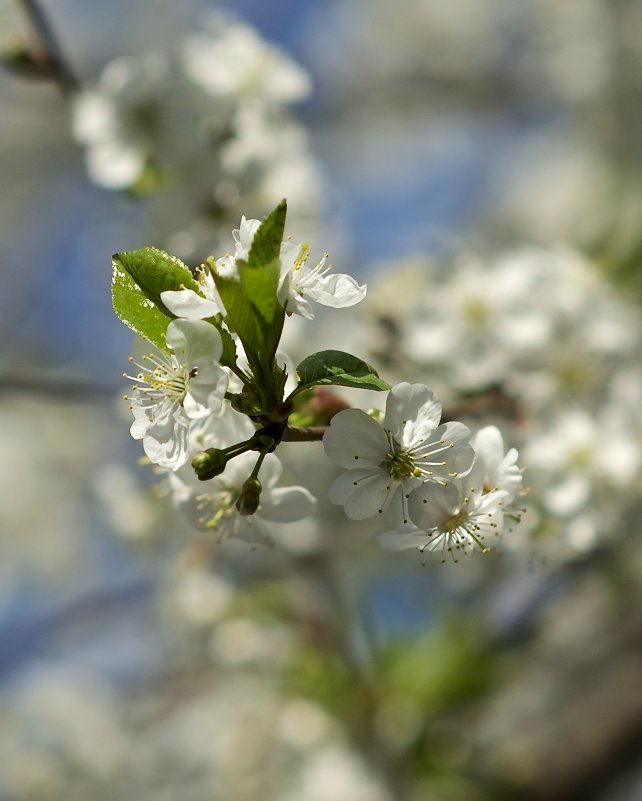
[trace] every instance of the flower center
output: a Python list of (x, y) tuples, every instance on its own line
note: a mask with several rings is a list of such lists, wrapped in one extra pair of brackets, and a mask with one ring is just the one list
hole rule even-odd
[(589, 469), (593, 460), (594, 454), (594, 450), (591, 445), (577, 446), (569, 455), (568, 464), (570, 468), (579, 471), (585, 471)]
[(310, 250), (310, 246), (304, 242), (301, 246), (300, 254), (295, 261), (293, 266), (295, 271), (298, 271), (305, 267), (309, 256)]
[(175, 357), (165, 358), (156, 354), (142, 356), (142, 363), (132, 361), (139, 369), (137, 376), (124, 376), (137, 383), (135, 388), (152, 402), (159, 402), (165, 399), (182, 404), (187, 393), (187, 387), (189, 379), (196, 376), (196, 368), (188, 372), (186, 366), (180, 365)]
[(403, 450), (397, 450), (388, 454), (380, 466), (396, 481), (402, 481), (411, 477), (419, 477), (422, 473), (415, 465), (409, 453)]
[(220, 529), (222, 537), (224, 535), (224, 529), (226, 521), (238, 514), (234, 506), (240, 493), (238, 490), (228, 489), (214, 493), (204, 493), (196, 497), (196, 506), (198, 513), (198, 518), (197, 522), (199, 526), (212, 530)]
[(469, 514), (468, 510), (462, 508), (444, 523), (444, 531), (449, 534), (453, 534), (461, 529), (467, 530), (467, 525), (469, 518)]
[(464, 306), (464, 316), (473, 327), (478, 328), (482, 328), (486, 326), (490, 320), (491, 316), (491, 310), (485, 302), (480, 297), (470, 297), (466, 299)]
[(560, 363), (556, 369), (557, 376), (562, 388), (570, 392), (579, 392), (588, 391), (594, 382), (595, 376), (592, 375), (586, 364), (574, 360)]

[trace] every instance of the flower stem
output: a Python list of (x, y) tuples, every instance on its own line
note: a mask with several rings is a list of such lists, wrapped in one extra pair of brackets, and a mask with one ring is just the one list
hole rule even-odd
[(320, 426), (298, 427), (288, 426), (283, 430), (282, 441), (298, 442), (313, 441), (320, 441), (330, 426)]

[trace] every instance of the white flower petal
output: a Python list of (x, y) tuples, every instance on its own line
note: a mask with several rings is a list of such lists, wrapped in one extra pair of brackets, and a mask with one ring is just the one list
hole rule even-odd
[(316, 508), (316, 498), (306, 489), (299, 486), (272, 489), (264, 501), (263, 492), (261, 499), (261, 516), (269, 521), (284, 523), (295, 521), (312, 515)]
[(217, 365), (198, 366), (198, 372), (195, 378), (191, 379), (189, 383), (189, 390), (185, 397), (183, 404), (187, 416), (191, 419), (198, 419), (221, 411), (223, 404), (228, 382), (228, 377), (224, 370)]
[(362, 410), (354, 409), (349, 409), (340, 412), (332, 418), (330, 427), (323, 437), (323, 443), (326, 455), (335, 463), (345, 468), (352, 469), (356, 467), (378, 467), (388, 452), (389, 444), (386, 436), (380, 425)]
[(367, 285), (359, 285), (354, 278), (346, 274), (330, 274), (320, 278), (312, 285), (306, 289), (306, 293), (309, 298), (323, 305), (335, 308), (341, 308), (353, 306), (365, 298), (367, 291)]
[(162, 301), (170, 312), (180, 318), (195, 319), (204, 319), (214, 316), (223, 311), (219, 304), (214, 301), (205, 299), (189, 288), (176, 291), (169, 290), (162, 292), (160, 296)]
[(154, 464), (175, 471), (188, 461), (188, 445), (189, 423), (179, 406), (178, 414), (169, 407), (164, 414), (156, 418), (154, 422), (148, 428), (143, 439), (143, 447), (147, 456)]
[(213, 362), (219, 361), (222, 351), (222, 343), (220, 335), (214, 326), (204, 321), (199, 320), (175, 319), (168, 325), (166, 336), (167, 343), (172, 349), (181, 363), (190, 366), (202, 358), (208, 358)]
[(458, 482), (454, 481), (445, 487), (434, 483), (427, 483), (415, 490), (411, 495), (409, 501), (409, 508), (410, 518), (417, 527), (424, 530), (431, 530), (440, 527), (458, 511), (462, 496), (461, 488)]
[[(470, 442), (482, 459), (485, 467), (487, 477), (497, 477), (500, 470), (500, 466), (505, 458), (503, 438), (498, 428), (494, 426), (486, 426), (478, 431)], [(516, 461), (517, 452), (513, 448), (506, 456), (510, 454), (516, 458), (510, 461)]]
[(384, 508), (389, 498), (391, 487), (390, 477), (382, 471), (375, 471), (367, 470), (349, 470), (339, 476), (330, 487), (329, 494), (330, 501), (338, 505), (343, 505), (348, 518), (355, 520), (365, 519), (375, 515)]
[(131, 406), (131, 410), (134, 416), (134, 420), (130, 428), (131, 435), (134, 439), (138, 440), (143, 438), (150, 423), (150, 412), (149, 407), (142, 406), (138, 400), (139, 395), (135, 395), (132, 399)]
[(397, 441), (406, 447), (410, 447), (428, 436), (439, 424), (442, 409), (441, 404), (433, 391), (421, 384), (412, 384), (403, 382), (393, 387), (388, 396), (384, 421), (384, 427), (391, 432)]
[(239, 229), (233, 230), (233, 235), (236, 245), (236, 249), (235, 258), (246, 260), (248, 257), (254, 237), (261, 224), (261, 220), (252, 219), (248, 219), (244, 216), (242, 216)]
[(382, 547), (387, 550), (398, 551), (414, 548), (421, 549), (426, 546), (429, 538), (426, 532), (418, 530), (410, 532), (405, 532), (391, 531), (381, 534), (378, 539)]

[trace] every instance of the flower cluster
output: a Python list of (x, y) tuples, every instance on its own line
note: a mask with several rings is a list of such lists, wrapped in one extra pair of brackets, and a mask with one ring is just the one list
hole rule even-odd
[[(340, 308), (352, 306), (365, 298), (367, 286), (358, 284), (350, 275), (331, 273), (332, 265), (327, 265), (328, 253), (314, 268), (307, 265), (310, 248), (305, 244), (296, 244), (289, 239), (280, 243), (280, 271), (277, 298), (288, 315), (297, 314), (307, 319), (315, 317), (310, 300), (329, 307)], [(212, 273), (235, 279), (239, 278), (237, 260), (247, 261), (255, 234), (260, 226), (260, 221), (243, 217), (239, 228), (233, 231), (235, 251), (200, 267), (198, 271), (200, 287), (200, 293), (190, 289), (170, 290), (161, 293), (161, 300), (174, 315), (191, 319), (203, 319), (226, 311), (216, 289)]]
[(503, 422), (528, 466), (528, 525), (521, 530), (532, 535), (530, 548), (537, 542), (537, 553), (554, 561), (585, 553), (622, 530), (627, 508), (638, 499), (642, 477), (642, 432), (638, 418), (642, 386), (639, 358), (642, 331), (636, 306), (612, 287), (596, 266), (574, 251), (529, 247), (498, 256), (481, 266), (469, 258), (456, 261), (445, 271), (423, 260), (407, 267), (401, 281), (396, 269), (396, 306), (390, 303), (391, 294), (384, 281), (371, 287), (370, 300), (378, 320), (373, 336), (379, 357), (393, 361), (405, 375), (422, 375), (429, 370), (437, 390), (476, 421), (482, 416)]
[[(466, 551), (501, 532), (504, 515), (510, 512), (522, 479), (514, 450), (504, 455), (502, 437), (495, 427), (483, 429), (471, 443), (469, 429), (458, 421), (441, 422), (442, 404), (428, 386), (403, 382), (390, 388), (367, 363), (342, 351), (321, 351), (303, 359), (296, 368), (279, 348), (285, 320), (297, 316), (303, 323), (315, 317), (314, 304), (334, 308), (352, 307), (366, 296), (366, 288), (349, 275), (333, 272), (326, 253), (315, 267), (308, 264), (310, 247), (283, 236), (286, 209), (284, 201), (263, 221), (244, 218), (233, 233), (234, 251), (200, 265), (197, 282), (176, 258), (154, 249), (116, 255), (114, 265), (114, 306), (124, 322), (157, 344), (156, 350), (136, 353), (131, 359), (138, 368), (128, 400), (134, 417), (131, 436), (142, 441), (147, 458), (161, 471), (174, 500), (199, 528), (214, 532), (219, 539), (234, 537), (254, 544), (270, 542), (270, 523), (287, 523), (310, 515), (316, 506), (312, 494), (302, 486), (278, 487), (283, 468), (275, 450), (283, 439), (322, 439), (326, 457), (346, 470), (329, 487), (330, 502), (344, 506), (347, 516), (356, 521), (379, 515), (394, 529), (381, 536), (383, 545), (395, 549), (417, 545), (421, 550)], [(314, 389), (327, 384), (388, 392), (385, 413), (376, 414), (349, 407), (324, 387), (322, 395)]]
[[(309, 516), (316, 506), (312, 494), (302, 487), (277, 487), (283, 465), (273, 452), (283, 436), (295, 396), (316, 381), (295, 380), (295, 372), (286, 355), (276, 351), (286, 315), (314, 318), (312, 303), (338, 308), (354, 305), (364, 298), (367, 290), (348, 275), (331, 273), (327, 253), (315, 267), (308, 266), (309, 246), (280, 238), (286, 214), (284, 202), (264, 221), (243, 218), (233, 234), (235, 251), (200, 266), (197, 283), (178, 259), (153, 248), (114, 256), (114, 307), (123, 321), (152, 342), (137, 341), (131, 361), (138, 371), (128, 377), (134, 383), (127, 397), (134, 419), (130, 434), (141, 442), (149, 461), (167, 475), (164, 480), (178, 506), (185, 508), (197, 527), (213, 531), (221, 538), (235, 537), (255, 544), (271, 540), (266, 521), (283, 523)], [(165, 290), (168, 278), (178, 288)], [(154, 327), (163, 319), (164, 334)], [(142, 309), (154, 316), (141, 318)]]
[(423, 385), (403, 382), (393, 387), (389, 394), (381, 424), (361, 410), (349, 409), (335, 415), (324, 438), (325, 451), (329, 458), (346, 469), (330, 487), (330, 501), (343, 505), (349, 517), (359, 519), (386, 514), (394, 529), (383, 534), (380, 539), (383, 546), (392, 550), (417, 547), (420, 551), (439, 550), (443, 558), (449, 553), (455, 560), (458, 552), (467, 553), (477, 546), (486, 551), (488, 541), (502, 533), (504, 515), (520, 518), (513, 505), (523, 477), (516, 464), (517, 452), (513, 448), (505, 454), (501, 434), (494, 425), (481, 429), (471, 443), (469, 429), (460, 422), (440, 423), (441, 405), (433, 392)]

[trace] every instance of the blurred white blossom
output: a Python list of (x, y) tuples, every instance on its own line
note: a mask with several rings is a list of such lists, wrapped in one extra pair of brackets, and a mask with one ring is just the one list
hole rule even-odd
[(308, 96), (312, 82), (303, 68), (295, 64), (282, 50), (265, 42), (252, 27), (220, 12), (205, 18), (200, 30), (177, 42), (173, 49), (118, 58), (107, 64), (95, 83), (85, 82), (72, 101), (72, 133), (84, 148), (89, 178), (106, 189), (126, 191), (147, 201), (152, 229), (185, 259), (198, 254), (202, 260), (222, 239), (222, 233), (244, 207), (267, 213), (284, 195), (292, 201), (292, 218), (303, 222), (317, 215), (321, 201), (321, 176), (310, 152), (307, 133), (288, 112), (287, 106)]

